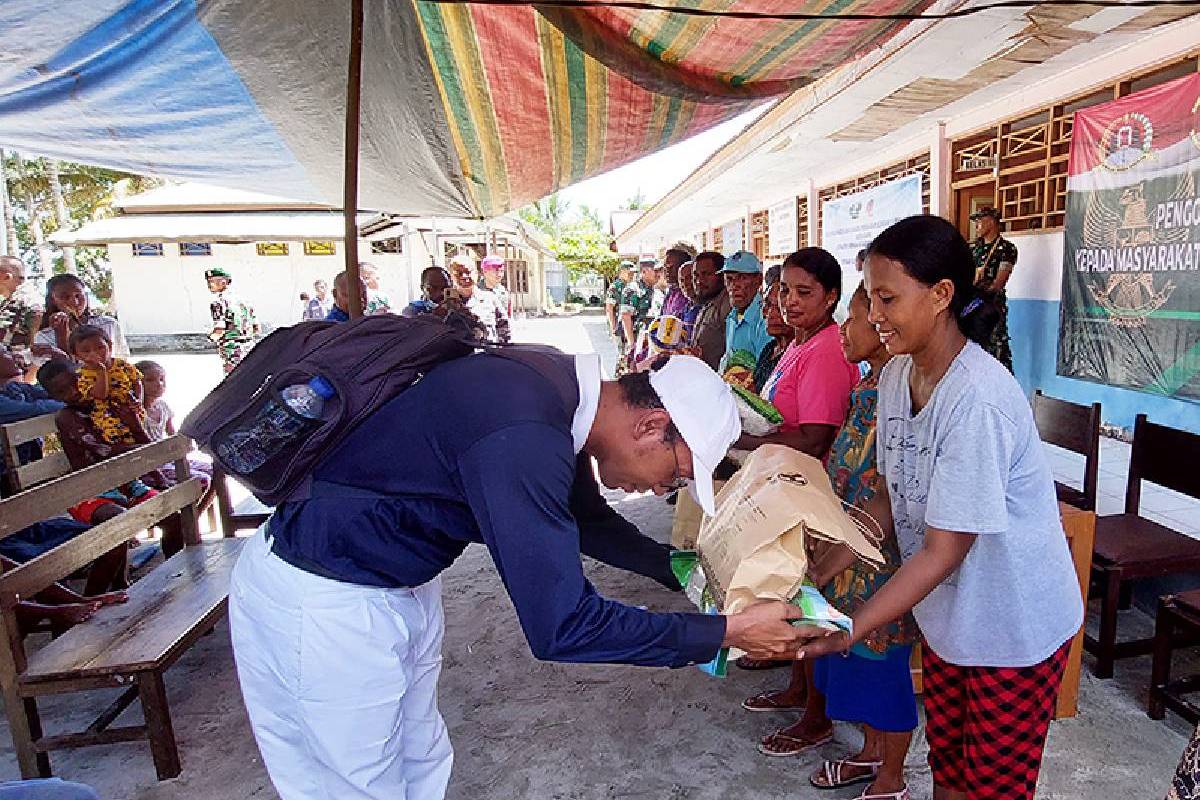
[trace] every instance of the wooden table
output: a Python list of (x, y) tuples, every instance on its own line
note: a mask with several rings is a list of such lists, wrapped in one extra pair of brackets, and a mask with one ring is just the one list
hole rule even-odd
[[(1085, 609), (1087, 605), (1095, 531), (1095, 513), (1082, 510), (1068, 504), (1059, 502), (1060, 516), (1071, 553)], [(1072, 640), (1058, 697), (1055, 719), (1074, 717), (1078, 711), (1078, 690), (1080, 680), (1084, 630), (1085, 624), (1080, 629)], [(919, 694), (923, 690), (920, 657), (920, 644), (914, 647), (911, 668), (915, 692)]]

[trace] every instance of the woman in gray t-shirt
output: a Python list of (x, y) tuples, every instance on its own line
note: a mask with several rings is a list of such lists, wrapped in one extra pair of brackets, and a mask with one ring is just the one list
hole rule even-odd
[[(890, 581), (854, 617), (854, 633), (871, 631), (912, 609), (924, 637), (923, 664), (929, 759), (935, 784), (946, 797), (1032, 798), (1070, 641), (1082, 623), (1084, 607), (1059, 516), (1052, 478), (1025, 395), (1010, 373), (979, 346), (988, 336), (998, 314), (973, 288), (973, 263), (968, 245), (950, 223), (934, 215), (903, 219), (880, 234), (869, 247), (864, 279), (871, 299), (870, 319), (893, 358), (881, 374), (877, 431), (877, 461), (886, 486), (865, 509), (884, 524), (893, 523), (904, 563)], [(823, 635), (803, 648), (801, 658), (847, 650), (856, 640), (845, 634)]]

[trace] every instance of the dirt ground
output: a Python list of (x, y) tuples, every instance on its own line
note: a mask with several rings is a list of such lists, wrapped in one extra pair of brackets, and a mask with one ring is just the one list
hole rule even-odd
[[(813, 754), (791, 759), (769, 759), (755, 751), (756, 739), (795, 718), (791, 713), (750, 714), (739, 709), (741, 699), (786, 680), (786, 671), (747, 673), (735, 670), (723, 681), (697, 671), (539, 663), (531, 657), (508, 599), (482, 546), (472, 546), (445, 575), (446, 637), (440, 703), (457, 753), (448, 798), (461, 800), (484, 798), (701, 800), (857, 797), (855, 789), (820, 793), (806, 781), (822, 757), (842, 755), (858, 738), (851, 726), (839, 726), (836, 741)], [(140, 743), (58, 752), (52, 757), (57, 775), (92, 784), (106, 800), (181, 798), (192, 800), (268, 800), (276, 797), (258, 755), (238, 693), (226, 627), (222, 624), (181, 659), (166, 677), (184, 773), (172, 781), (156, 782), (148, 748)], [(1116, 681), (1097, 681), (1085, 670), (1079, 717), (1053, 724), (1039, 792), (1040, 798), (1162, 798), (1190, 729), (1176, 718), (1154, 723), (1143, 712), (1148, 658), (1120, 662)], [(612, 598), (658, 610), (686, 610), (686, 600), (648, 580), (589, 562), (586, 569), (600, 590)], [(112, 699), (109, 691), (50, 698), (40, 704), (48, 733), (83, 727)], [(604, 344), (598, 320), (527, 322), (526, 334), (576, 351)], [(665, 541), (669, 531), (670, 508), (658, 497), (612, 497), (615, 506), (650, 534)], [(926, 800), (931, 793), (920, 735), (909, 756), (909, 777), (914, 799)], [(0, 779), (18, 777), (6, 726), (0, 726)], [(136, 703), (117, 724), (137, 724), (141, 715)]]

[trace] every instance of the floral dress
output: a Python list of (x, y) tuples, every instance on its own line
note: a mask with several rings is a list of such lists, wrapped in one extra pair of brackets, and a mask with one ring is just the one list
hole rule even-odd
[[(859, 382), (850, 394), (850, 408), (846, 419), (835, 439), (828, 456), (827, 471), (836, 494), (845, 502), (852, 505), (869, 499), (875, 494), (879, 479), (876, 457), (876, 415), (878, 400), (878, 378), (873, 372)], [(895, 535), (886, 535), (880, 548), (885, 560), (884, 565), (877, 570), (859, 561), (839, 575), (822, 590), (826, 599), (840, 611), (851, 616), (899, 569), (901, 562), (899, 550)], [(869, 633), (861, 644), (875, 653), (882, 654), (891, 646), (912, 644), (916, 637), (916, 626), (910, 614)]]
[(1000, 316), (989, 341), (983, 347), (1012, 372), (1012, 358), (1007, 323), (1006, 291), (993, 292), (992, 288), (1001, 269), (1012, 269), (1015, 265), (1018, 253), (1016, 246), (1001, 236), (989, 243), (979, 237), (972, 243), (972, 253), (977, 269), (982, 269), (982, 277), (978, 285), (980, 289), (991, 294), (999, 312)]
[[(131, 363), (119, 358), (113, 358), (107, 370), (109, 386), (108, 398), (104, 400), (92, 400), (91, 421), (106, 444), (134, 444), (138, 443), (133, 433), (118, 413), (117, 407), (123, 405), (133, 407), (140, 418), (144, 418), (145, 412), (141, 404), (138, 390), (141, 380), (141, 374)], [(97, 370), (89, 366), (85, 366), (80, 370), (77, 382), (78, 391), (86, 397), (97, 384)]]

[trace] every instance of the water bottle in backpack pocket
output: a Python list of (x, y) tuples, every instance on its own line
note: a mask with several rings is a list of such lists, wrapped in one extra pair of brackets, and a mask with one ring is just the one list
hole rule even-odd
[(305, 382), (290, 385), (269, 397), (249, 422), (228, 432), (216, 444), (217, 455), (230, 472), (243, 476), (251, 474), (265, 465), (274, 457), (283, 453), (321, 424), (326, 402), (336, 396), (336, 391), (330, 382), (318, 375)]

